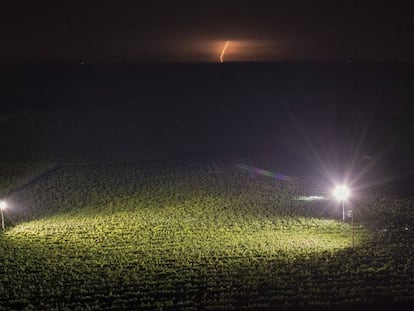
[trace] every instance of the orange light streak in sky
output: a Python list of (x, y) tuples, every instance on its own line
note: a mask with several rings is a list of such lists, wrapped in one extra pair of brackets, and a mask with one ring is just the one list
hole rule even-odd
[(229, 41), (227, 41), (221, 53), (220, 58), (220, 63), (223, 63), (223, 57), (227, 48), (229, 44)]

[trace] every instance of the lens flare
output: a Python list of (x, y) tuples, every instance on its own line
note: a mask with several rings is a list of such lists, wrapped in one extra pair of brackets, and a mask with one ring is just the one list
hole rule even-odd
[(237, 167), (247, 171), (251, 173), (251, 174), (260, 175), (266, 176), (271, 178), (283, 180), (287, 181), (291, 181), (294, 179), (293, 178), (282, 174), (273, 172), (266, 170), (258, 168), (244, 164), (238, 164)]

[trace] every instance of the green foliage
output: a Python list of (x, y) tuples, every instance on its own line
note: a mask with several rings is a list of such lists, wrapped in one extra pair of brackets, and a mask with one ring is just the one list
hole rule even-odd
[(67, 166), (59, 168), (10, 196), (14, 208), (6, 211), (16, 225), (0, 236), (0, 309), (58, 310), (147, 309), (245, 308), (249, 309), (312, 305), (318, 306), (413, 299), (414, 286), (413, 240), (407, 231), (390, 230), (386, 233), (369, 230), (360, 224), (356, 225), (356, 247), (351, 249), (351, 225), (335, 220), (335, 212), (325, 204), (294, 201), (296, 187), (291, 184), (263, 177), (252, 178), (231, 165), (223, 163), (143, 167), (132, 166)]
[(414, 202), (413, 198), (402, 198), (392, 194), (382, 195), (384, 194), (377, 193), (366, 196), (357, 209), (358, 216), (364, 219), (367, 223), (369, 225), (379, 228), (395, 229), (408, 228), (414, 228)]

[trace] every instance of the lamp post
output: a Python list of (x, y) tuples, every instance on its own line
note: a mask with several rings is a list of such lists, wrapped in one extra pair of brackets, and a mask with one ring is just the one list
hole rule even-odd
[(345, 220), (345, 202), (350, 195), (350, 191), (347, 186), (343, 185), (339, 185), (338, 187), (337, 185), (333, 191), (334, 198), (335, 197), (340, 203), (341, 201), (342, 209), (342, 215), (343, 223)]
[[(345, 202), (351, 194), (350, 190), (349, 189), (346, 185), (338, 185), (340, 186), (336, 186), (333, 192), (334, 197), (340, 202), (341, 202), (342, 208), (342, 217), (344, 223), (345, 221)], [(350, 215), (352, 218), (352, 249), (354, 246), (354, 227), (353, 210), (350, 210)]]
[(6, 202), (4, 201), (0, 201), (0, 205), (1, 219), (2, 230), (4, 231), (5, 229), (4, 220), (4, 216), (3, 211), (7, 206)]
[(351, 210), (352, 222), (352, 248), (354, 248), (354, 221), (353, 210)]
[(352, 249), (354, 246), (354, 234), (355, 236), (354, 231), (355, 231), (354, 228), (354, 221), (353, 210), (349, 210), (347, 213), (347, 216), (351, 218), (352, 234)]

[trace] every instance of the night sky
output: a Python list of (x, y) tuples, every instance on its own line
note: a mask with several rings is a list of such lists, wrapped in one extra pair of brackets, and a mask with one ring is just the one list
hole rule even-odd
[(177, 0), (161, 1), (95, 1), (55, 0), (25, 1), (15, 0), (2, 5), (0, 16), (0, 35), (1, 39), (0, 60), (1, 64), (26, 63), (108, 63), (177, 62), (218, 62), (220, 53), (226, 42), (230, 42), (223, 61), (393, 61), (412, 62), (414, 58), (414, 23), (410, 2), (392, 1), (275, 1), (225, 1), (181, 1)]

